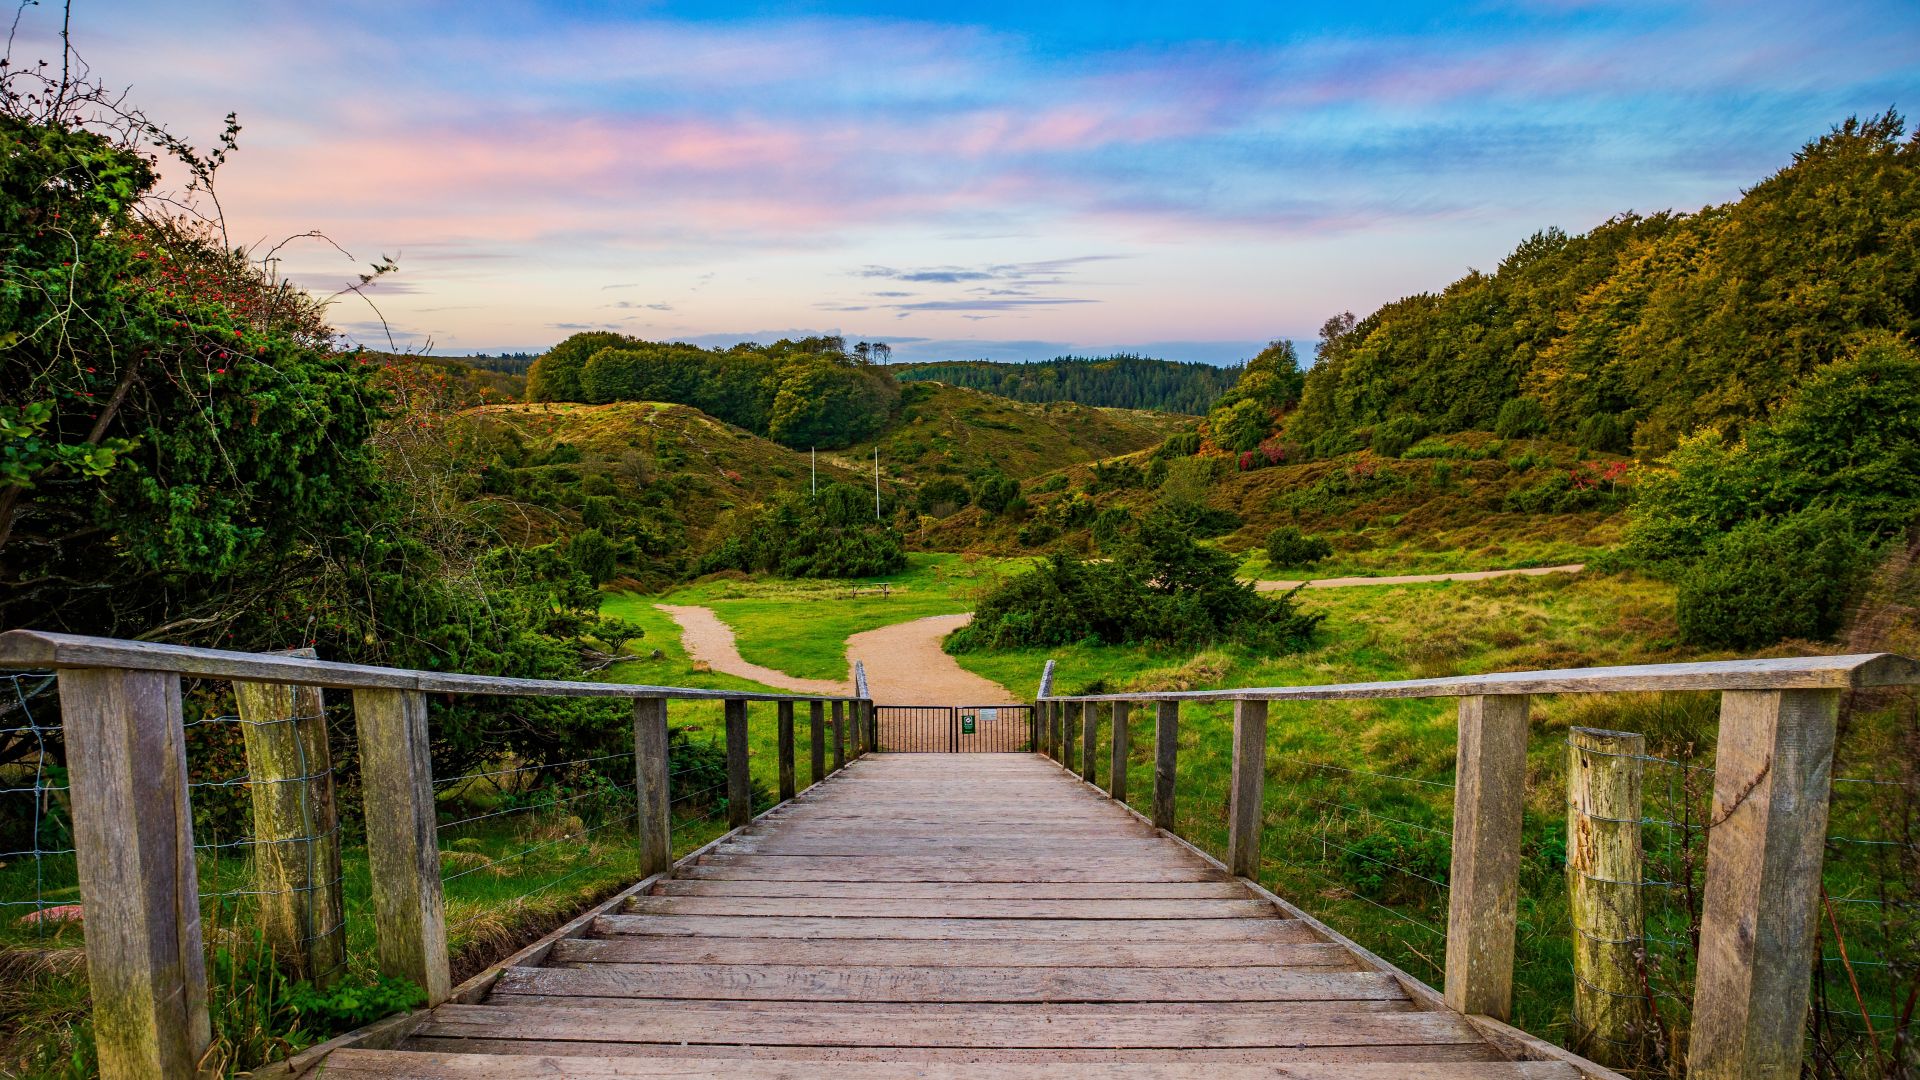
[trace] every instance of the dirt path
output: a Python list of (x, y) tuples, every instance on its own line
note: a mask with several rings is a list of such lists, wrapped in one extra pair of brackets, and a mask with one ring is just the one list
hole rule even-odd
[(1304, 584), (1307, 589), (1339, 588), (1372, 585), (1395, 585), (1455, 581), (1477, 581), (1512, 576), (1537, 576), (1561, 573), (1577, 573), (1585, 570), (1585, 564), (1566, 564), (1557, 566), (1430, 574), (1369, 577), (1345, 577), (1318, 579), (1302, 581), (1266, 580), (1254, 581), (1256, 590), (1262, 592), (1287, 591)]
[(746, 661), (739, 653), (733, 630), (722, 621), (712, 609), (701, 606), (656, 604), (656, 608), (670, 615), (682, 629), (682, 645), (690, 658), (708, 664), (713, 670), (755, 681), (774, 688), (802, 693), (830, 695), (850, 694), (850, 681), (804, 679)]
[(1019, 700), (1001, 685), (962, 669), (939, 645), (943, 636), (972, 620), (972, 613), (928, 617), (855, 634), (846, 641), (848, 658), (864, 662), (871, 695), (877, 704), (930, 704), (985, 705), (1018, 704)]

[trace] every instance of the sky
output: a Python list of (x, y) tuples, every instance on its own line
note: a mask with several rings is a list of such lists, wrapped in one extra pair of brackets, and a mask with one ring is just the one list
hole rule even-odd
[[(1441, 287), (1471, 268), (1492, 269), (1521, 238), (1550, 225), (1578, 233), (1620, 211), (1689, 210), (1732, 199), (1847, 115), (1920, 108), (1920, 5), (1913, 1), (1792, 3), (1196, 3), (1156, 2), (738, 3), (74, 0), (73, 43), (96, 75), (179, 135), (205, 146), (234, 111), (244, 130), (216, 185), (230, 237), (264, 251), (295, 233), (325, 233), (284, 248), (283, 271), (327, 294), (384, 255), (400, 270), (333, 308), (333, 322), (353, 341), (446, 353), (538, 351), (583, 328), (713, 345), (822, 332), (892, 343), (895, 360), (1032, 359), (1121, 351), (1227, 364), (1282, 336), (1309, 344), (1326, 316)], [(12, 50), (15, 58), (57, 57), (58, 5), (26, 9)]]

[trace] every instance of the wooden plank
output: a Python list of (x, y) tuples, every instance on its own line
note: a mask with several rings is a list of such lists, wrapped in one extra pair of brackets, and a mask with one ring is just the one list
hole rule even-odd
[[(468, 1080), (472, 1078), (579, 1078), (585, 1080), (643, 1077), (725, 1076), (739, 1080), (795, 1080), (813, 1076), (860, 1080), (1050, 1080), (1061, 1075), (1059, 1066), (1048, 1059), (1021, 1063), (968, 1061), (903, 1063), (834, 1059), (808, 1062), (709, 1057), (606, 1058), (582, 1055), (579, 1048), (552, 1042), (504, 1061), (497, 1054), (514, 1053), (504, 1049), (464, 1054), (452, 1051), (460, 1042), (437, 1040), (434, 1053), (363, 1050), (338, 1051), (328, 1062), (326, 1076), (332, 1080), (389, 1080), (400, 1075), (421, 1080)], [(1206, 1062), (1203, 1069), (1188, 1061), (1148, 1062), (1081, 1061), (1073, 1065), (1073, 1075), (1090, 1080), (1189, 1080), (1201, 1071), (1212, 1080), (1273, 1080), (1280, 1075), (1297, 1080), (1404, 1080), (1411, 1075), (1423, 1080), (1571, 1080), (1578, 1074), (1561, 1063), (1422, 1062), (1412, 1074), (1407, 1065), (1392, 1062), (1304, 1061), (1277, 1072), (1272, 1065)]]
[(1216, 943), (1204, 949), (1161, 941), (1051, 941), (922, 939), (918, 940), (857, 939), (857, 943), (783, 938), (722, 938), (700, 939), (630, 936), (599, 939), (575, 938), (558, 943), (550, 956), (557, 963), (802, 965), (815, 967), (878, 966), (965, 967), (1120, 967), (1143, 970), (1167, 967), (1273, 967), (1355, 970), (1352, 956), (1342, 947), (1329, 943)]
[(725, 702), (724, 715), (729, 827), (738, 829), (748, 824), (752, 817), (747, 704), (744, 699), (732, 698)]
[(845, 767), (847, 758), (846, 741), (845, 702), (836, 700), (832, 704), (832, 771), (836, 773)]
[(343, 971), (346, 961), (341, 861), (333, 775), (323, 696), (319, 687), (243, 682), (233, 684), (246, 758), (253, 826), (252, 846), (258, 925), (269, 948), (296, 975), (325, 987)]
[[(1211, 1002), (889, 1002), (718, 1000), (636, 1000), (628, 998), (503, 993), (497, 1000), (503, 1005), (563, 1009), (605, 1009), (622, 1012), (639, 1009), (729, 1014), (751, 1013), (763, 1017), (788, 1017), (830, 1024), (836, 1018), (865, 1015), (906, 1016), (966, 1022), (987, 1018), (1011, 1018), (1065, 1025), (1084, 1020), (1123, 1022), (1142, 1018), (1185, 1017), (1198, 1019), (1221, 1017), (1258, 1018), (1279, 1024), (1300, 1016), (1342, 1016), (1360, 1013), (1401, 1013), (1425, 1011), (1408, 1000), (1223, 1001)], [(833, 1041), (830, 1026), (826, 1040)]]
[(1504, 1020), (1510, 1013), (1527, 743), (1528, 697), (1466, 697), (1459, 704), (1455, 800), (1444, 996), (1448, 1006), (1462, 1013), (1483, 1014)]
[(1263, 701), (1235, 701), (1229, 803), (1229, 833), (1227, 863), (1231, 871), (1241, 877), (1255, 878), (1258, 874), (1266, 760), (1268, 705)]
[(770, 965), (659, 965), (598, 963), (572, 967), (515, 968), (504, 972), (495, 989), (503, 992), (659, 999), (704, 999), (895, 1002), (936, 1001), (952, 1002), (1404, 1000), (1405, 994), (1389, 976), (1373, 972), (1304, 970), (1277, 966), (1226, 969), (1189, 967), (1152, 969), (1043, 967), (953, 967), (943, 968), (852, 966), (834, 968)]
[(414, 690), (360, 689), (354, 695), (376, 931), (376, 963), (383, 974), (408, 979), (425, 990), (430, 1005), (447, 999), (451, 983), (432, 782), (425, 695)]
[(1235, 881), (1218, 881), (1108, 883), (1104, 882), (913, 882), (725, 880), (675, 879), (661, 882), (653, 890), (654, 895), (812, 898), (975, 900), (997, 899), (1064, 900), (1123, 899), (1131, 900), (1170, 899), (1243, 900), (1249, 896), (1245, 888)]
[(1152, 804), (1152, 823), (1155, 827), (1171, 831), (1175, 825), (1175, 794), (1178, 751), (1179, 703), (1175, 701), (1160, 701), (1156, 708), (1154, 789)]
[(1123, 802), (1127, 799), (1127, 778), (1130, 749), (1130, 733), (1129, 729), (1131, 702), (1115, 701), (1112, 708), (1110, 751), (1110, 767), (1108, 789), (1111, 798)]
[(1297, 942), (1315, 939), (1296, 922), (1287, 919), (1155, 920), (1106, 919), (1047, 922), (1025, 919), (979, 919), (847, 918), (795, 914), (780, 918), (709, 916), (605, 915), (594, 921), (594, 935), (826, 938), (1066, 940), (1109, 940), (1136, 937), (1178, 942), (1255, 941)]
[(793, 701), (780, 701), (776, 706), (778, 777), (778, 801), (785, 802), (793, 799), (797, 792), (796, 763), (796, 752)]
[(1079, 774), (1083, 780), (1089, 783), (1095, 782), (1096, 776), (1095, 763), (1097, 759), (1098, 727), (1098, 708), (1096, 704), (1088, 702), (1081, 706), (1082, 745)]
[(1015, 854), (1031, 859), (1042, 860), (1055, 857), (1114, 857), (1166, 855), (1164, 847), (1158, 839), (1134, 838), (1067, 838), (1051, 843), (1031, 843), (1010, 851), (1008, 844), (991, 841), (971, 842), (965, 838), (938, 839), (913, 837), (893, 838), (881, 833), (863, 841), (858, 837), (813, 837), (802, 834), (737, 838), (717, 850), (723, 854), (754, 854), (765, 856), (875, 857), (892, 854), (984, 858), (1006, 857)]
[(1697, 1080), (1790, 1078), (1799, 1076), (1816, 935), (1839, 691), (1828, 690), (1723, 693), (1708, 850), (1689, 1054), (1689, 1075)]
[(826, 777), (826, 771), (825, 720), (824, 722), (825, 702), (816, 699), (809, 702), (809, 745), (810, 783), (817, 784)]
[(828, 857), (775, 857), (716, 855), (684, 869), (678, 876), (693, 879), (728, 879), (957, 882), (1152, 882), (1221, 880), (1222, 875), (1208, 867), (1174, 862), (1126, 860), (1076, 863), (1070, 866), (1036, 866), (1015, 860), (958, 860), (906, 857), (843, 859)]
[[(841, 917), (852, 919), (892, 918), (907, 919), (1005, 919), (1018, 918), (1060, 920), (1103, 919), (1267, 919), (1277, 917), (1270, 906), (1252, 899), (1226, 900), (972, 899), (952, 900), (910, 899), (870, 899), (841, 908)], [(637, 896), (627, 904), (626, 913), (640, 915), (791, 916), (796, 908), (790, 897), (670, 896)]]
[(1638, 951), (1644, 947), (1641, 820), (1645, 738), (1639, 734), (1574, 727), (1569, 734), (1568, 806), (1566, 864), (1573, 935), (1574, 997), (1570, 1040), (1574, 1048), (1605, 1064), (1630, 1067), (1654, 1060), (1650, 1002), (1641, 985)]
[(211, 1041), (179, 676), (165, 671), (60, 670), (58, 684), (67, 753), (75, 857), (86, 922), (87, 967), (100, 1075), (112, 1080), (191, 1076)]
[(661, 872), (672, 864), (670, 769), (667, 707), (665, 698), (642, 698), (634, 702), (634, 738), (638, 819), (636, 839), (640, 858), (639, 872), (644, 876)]
[(1064, 1025), (1042, 1017), (988, 1015), (960, 1020), (872, 1010), (836, 1018), (830, 1031), (808, 1016), (691, 1010), (449, 1005), (440, 1009), (419, 1034), (431, 1037), (542, 1037), (594, 1042), (630, 1042), (807, 1046), (822, 1041), (874, 1046), (933, 1046), (999, 1048), (1055, 1048), (1064, 1044), (1082, 1048), (1206, 1048), (1472, 1043), (1479, 1037), (1463, 1019), (1444, 1012), (1372, 1012), (1314, 1013), (1283, 1025), (1268, 1017), (1144, 1015), (1111, 1021), (1092, 1017)]

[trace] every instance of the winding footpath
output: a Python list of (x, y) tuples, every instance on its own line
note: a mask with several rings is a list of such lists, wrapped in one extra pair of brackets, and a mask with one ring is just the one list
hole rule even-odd
[[(971, 612), (927, 617), (856, 633), (846, 640), (847, 663), (864, 662), (872, 698), (880, 704), (962, 703), (972, 705), (1015, 704), (1019, 699), (997, 683), (965, 670), (941, 648), (941, 639), (973, 618)], [(799, 678), (746, 660), (740, 653), (734, 631), (712, 609), (703, 606), (658, 604), (654, 606), (672, 617), (682, 630), (682, 644), (690, 659), (707, 664), (712, 670), (751, 680), (773, 688), (807, 694), (851, 694), (851, 677), (841, 681)], [(1557, 566), (1381, 577), (1343, 577), (1300, 581), (1266, 580), (1253, 582), (1257, 592), (1279, 592), (1301, 587), (1317, 589), (1489, 580), (1503, 577), (1579, 573), (1584, 563)]]

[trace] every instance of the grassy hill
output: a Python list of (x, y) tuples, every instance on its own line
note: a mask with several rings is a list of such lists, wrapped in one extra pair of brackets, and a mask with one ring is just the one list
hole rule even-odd
[(1138, 451), (1159, 444), (1166, 436), (1193, 425), (1194, 418), (1137, 410), (1094, 407), (1073, 402), (1023, 403), (982, 391), (936, 382), (914, 382), (902, 388), (900, 413), (885, 434), (837, 452), (835, 458), (853, 468), (871, 468), (871, 454), (878, 445), (883, 473), (916, 485), (940, 476), (966, 477), (992, 470), (1019, 480), (1075, 464)]
[(921, 543), (930, 549), (1006, 554), (1036, 553), (1060, 543), (1083, 551), (1095, 548), (1095, 522), (1103, 512), (1119, 506), (1138, 512), (1160, 500), (1189, 501), (1205, 508), (1215, 543), (1248, 556), (1244, 571), (1251, 576), (1301, 576), (1306, 567), (1269, 567), (1261, 550), (1272, 528), (1289, 524), (1330, 541), (1335, 554), (1310, 568), (1315, 575), (1434, 572), (1549, 564), (1588, 560), (1618, 542), (1624, 496), (1619, 479), (1605, 479), (1623, 458), (1590, 454), (1547, 440), (1501, 440), (1483, 432), (1427, 441), (1400, 460), (1361, 451), (1323, 460), (1239, 471), (1233, 458), (1208, 454), (1156, 460), (1151, 450), (1075, 466), (1044, 473), (1022, 483), (1028, 509), (1022, 514), (989, 515), (971, 507), (932, 526)]

